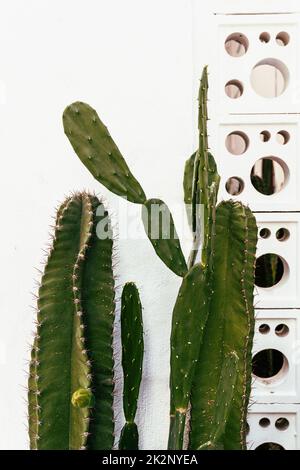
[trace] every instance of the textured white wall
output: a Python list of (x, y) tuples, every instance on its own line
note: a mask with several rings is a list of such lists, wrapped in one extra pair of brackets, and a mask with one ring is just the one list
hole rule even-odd
[[(193, 21), (192, 0), (26, 0), (0, 0), (0, 110), (1, 204), (2, 220), (0, 262), (0, 313), (1, 317), (0, 340), (0, 449), (28, 449), (26, 422), (26, 373), (34, 314), (30, 306), (35, 303), (30, 292), (35, 290), (34, 278), (40, 278), (33, 267), (41, 267), (42, 249), (49, 240), (48, 232), (55, 206), (72, 190), (88, 189), (104, 195), (115, 212), (119, 201), (97, 184), (75, 156), (62, 131), (61, 116), (64, 106), (79, 98), (93, 105), (109, 128), (135, 175), (142, 183), (148, 197), (161, 197), (171, 206), (182, 202), (182, 178), (184, 161), (192, 152), (195, 139), (195, 78), (201, 71), (197, 60), (196, 71), (193, 64), (193, 28), (200, 28), (203, 36), (202, 63), (207, 63), (215, 41), (210, 36), (210, 20), (212, 11), (224, 10), (222, 1), (210, 3), (209, 7), (203, 6), (203, 16), (200, 23)], [(144, 307), (145, 343), (145, 371), (138, 419), (141, 426), (141, 447), (151, 449), (166, 448), (168, 428), (168, 410), (169, 340), (171, 313), (180, 280), (159, 261), (148, 242), (122, 239), (119, 244), (118, 285), (129, 279), (137, 282)], [(247, 2), (228, 1), (226, 7), (238, 8)], [(279, 2), (265, 1), (274, 9)], [(251, 1), (249, 9), (253, 9), (259, 3)], [(188, 250), (187, 240), (184, 247)]]

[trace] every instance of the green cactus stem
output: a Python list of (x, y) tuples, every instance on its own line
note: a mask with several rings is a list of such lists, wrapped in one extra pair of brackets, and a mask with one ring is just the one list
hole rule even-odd
[(170, 380), (171, 399), (170, 414), (170, 425), (168, 449), (173, 450), (182, 449), (185, 424), (194, 377), (204, 330), (208, 314), (205, 293), (205, 274), (201, 265), (196, 264), (187, 274), (183, 279), (175, 305), (173, 312), (171, 339), (171, 356), (170, 363), (171, 367)]
[[(96, 225), (105, 218), (108, 226), (107, 214), (97, 197), (84, 193), (78, 193), (68, 198), (58, 211), (54, 239), (42, 279), (38, 297), (37, 333), (34, 342), (30, 367), (29, 388), (29, 428), (31, 449), (61, 450), (76, 449), (111, 449), (113, 444), (113, 414), (112, 410), (113, 374), (113, 364), (111, 339), (114, 317), (114, 282), (111, 263), (112, 255), (112, 237), (101, 240), (96, 235)], [(95, 398), (95, 407), (83, 406), (78, 394), (84, 393), (89, 396), (91, 406), (92, 394)], [(99, 206), (103, 209), (98, 217)]]
[(122, 351), (122, 363), (124, 380), (123, 393), (123, 407), (126, 422), (122, 430), (119, 445), (119, 449), (124, 450), (134, 450), (138, 449), (138, 430), (134, 421), (137, 409), (140, 386), (142, 375), (143, 355), (144, 351), (143, 332), (142, 308), (137, 287), (133, 282), (125, 284), (123, 288), (121, 306), (121, 329)]
[(257, 236), (257, 229), (255, 219), (250, 210), (238, 202), (228, 201), (220, 204), (217, 209), (216, 220), (216, 232), (214, 248), (214, 268), (211, 283), (211, 291), (210, 310), (194, 378), (194, 382), (191, 395), (191, 417), (190, 448), (195, 449), (199, 448), (210, 440), (214, 430), (214, 413), (220, 397), (218, 390), (219, 378), (226, 367), (226, 356), (234, 352), (238, 357), (238, 374), (231, 406), (223, 436), (219, 436), (219, 440), (225, 449), (245, 449), (245, 432), (246, 416), (249, 399), (251, 382), (251, 353), (254, 328), (253, 289), (254, 279), (254, 267)]

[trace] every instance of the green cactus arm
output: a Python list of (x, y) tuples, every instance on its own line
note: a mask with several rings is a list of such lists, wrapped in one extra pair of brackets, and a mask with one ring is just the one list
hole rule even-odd
[(130, 282), (125, 284), (122, 292), (121, 311), (121, 328), (122, 350), (122, 364), (124, 375), (123, 402), (125, 418), (129, 422), (134, 421), (137, 408), (137, 404), (142, 373), (143, 355), (144, 351), (143, 332), (142, 308), (137, 287), (134, 283)]
[(142, 208), (142, 219), (146, 233), (156, 252), (156, 253), (166, 265), (170, 269), (179, 276), (183, 277), (187, 272), (187, 267), (185, 259), (181, 249), (180, 241), (177, 234), (172, 216), (166, 204), (159, 199), (148, 199)]
[[(84, 254), (89, 231), (90, 218), (84, 202), (77, 197), (70, 198), (58, 217), (53, 246), (49, 256), (39, 291), (38, 304), (38, 321), (37, 334), (35, 342), (35, 378), (36, 384), (35, 391), (38, 403), (38, 420), (36, 441), (39, 449), (78, 449), (84, 447), (88, 430), (88, 424), (89, 408), (74, 408), (71, 403), (71, 397), (74, 391), (80, 388), (90, 388), (90, 370), (83, 340), (81, 317), (76, 314), (80, 309), (80, 292), (77, 285), (77, 273), (81, 268), (81, 258)], [(63, 334), (57, 334), (63, 329)]]
[(89, 431), (86, 446), (88, 450), (112, 450), (114, 439), (113, 393), (114, 381), (114, 367), (112, 341), (115, 305), (114, 275), (112, 266), (113, 250), (113, 237), (110, 219), (104, 207), (95, 196), (89, 196), (90, 210), (93, 214), (93, 223), (89, 243), (89, 249), (87, 250), (82, 275), (82, 306), (85, 329), (86, 345), (91, 366), (92, 378), (92, 390), (95, 397), (95, 405), (91, 411)]
[(214, 270), (210, 285), (211, 293), (210, 310), (197, 366), (191, 397), (191, 416), (190, 449), (197, 449), (201, 444), (209, 441), (213, 432), (212, 427), (214, 411), (217, 398), (219, 379), (225, 364), (226, 355), (235, 350), (239, 358), (238, 367), (239, 372), (225, 434), (227, 440), (223, 437), (224, 449), (237, 449), (244, 448), (244, 429), (250, 389), (251, 367), (251, 351), (254, 323), (253, 300), (254, 276), (254, 264), (257, 234), (256, 223), (251, 211), (238, 202), (228, 201), (218, 205), (216, 217), (216, 231), (214, 249)]
[(207, 320), (207, 305), (205, 300), (206, 278), (205, 273), (200, 265), (196, 264), (187, 274), (183, 279), (174, 308), (173, 313), (171, 337), (171, 354), (170, 363), (171, 367), (170, 380), (171, 401), (170, 408), (170, 422), (169, 441), (168, 448), (171, 450), (182, 449), (186, 415), (189, 403), (191, 390), (193, 382), (205, 325)]
[(207, 105), (208, 83), (207, 67), (204, 67), (200, 82), (198, 101), (199, 108), (198, 113), (199, 146), (194, 159), (194, 166), (192, 186), (192, 215), (193, 247), (189, 259), (189, 268), (196, 262), (199, 250), (203, 267), (208, 265), (210, 258), (210, 246), (212, 235), (212, 204), (211, 197), (213, 190), (215, 193), (215, 199), (217, 199), (220, 178), (217, 171), (217, 166), (214, 159), (208, 148), (208, 139), (207, 126), (208, 116)]
[(67, 107), (63, 114), (63, 120), (64, 130), (74, 150), (82, 162), (96, 179), (114, 193), (125, 198), (134, 203), (142, 204), (146, 201), (146, 197), (142, 188), (130, 171), (118, 148), (109, 133), (105, 125), (103, 124), (95, 110), (85, 103), (79, 102), (75, 102)]
[(226, 426), (231, 408), (234, 391), (236, 385), (238, 373), (238, 363), (239, 359), (234, 350), (226, 355), (224, 362), (224, 366), (221, 371), (220, 377), (216, 394), (216, 399), (212, 421), (212, 434), (208, 442), (202, 443), (197, 450), (211, 450), (224, 449), (223, 439)]
[(119, 446), (120, 449), (134, 450), (138, 449), (138, 429), (134, 422), (137, 408), (142, 372), (144, 348), (143, 335), (143, 331), (142, 308), (137, 287), (134, 283), (130, 282), (125, 284), (122, 292), (121, 307), (121, 329), (122, 351), (122, 364), (124, 381), (123, 390), (123, 406), (126, 423), (122, 431)]

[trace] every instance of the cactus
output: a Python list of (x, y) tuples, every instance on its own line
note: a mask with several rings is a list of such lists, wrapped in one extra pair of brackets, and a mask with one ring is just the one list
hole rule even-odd
[(124, 380), (123, 395), (123, 405), (125, 418), (126, 422), (122, 430), (119, 445), (119, 449), (124, 450), (134, 450), (138, 449), (138, 430), (134, 421), (136, 412), (142, 373), (143, 354), (144, 350), (143, 335), (142, 309), (138, 291), (134, 283), (126, 283), (123, 289), (121, 307), (121, 328), (122, 350), (122, 363)]
[[(257, 231), (255, 220), (250, 210), (239, 202), (227, 201), (216, 206), (220, 179), (215, 161), (208, 148), (207, 121), (207, 101), (208, 85), (207, 68), (204, 68), (200, 84), (199, 97), (199, 148), (186, 162), (184, 177), (184, 196), (188, 219), (193, 235), (193, 244), (187, 265), (185, 261), (171, 215), (164, 202), (156, 199), (147, 200), (143, 191), (128, 169), (116, 146), (94, 110), (84, 103), (74, 103), (64, 111), (64, 124), (65, 132), (79, 157), (95, 177), (115, 193), (127, 197), (130, 201), (142, 204), (142, 217), (146, 232), (157, 254), (172, 271), (183, 278), (173, 313), (171, 340), (171, 360), (170, 387), (171, 391), (169, 449), (183, 449), (184, 436), (190, 424), (189, 445), (190, 449), (245, 449), (245, 434), (246, 414), (250, 391), (251, 351), (254, 320), (253, 303), (254, 265)], [(169, 229), (172, 235), (165, 238), (165, 229), (159, 220), (148, 213), (156, 205), (170, 220)], [(93, 153), (88, 152), (90, 138), (93, 144)], [(136, 427), (131, 430), (124, 431), (123, 439), (128, 432), (136, 433)], [(157, 228), (158, 236), (153, 236), (153, 227)], [(186, 419), (188, 410), (190, 410), (190, 423)], [(114, 156), (108, 162), (107, 153)], [(94, 123), (98, 134), (94, 136)]]
[[(107, 129), (101, 121), (95, 110), (85, 103), (79, 102), (75, 102), (67, 107), (63, 114), (63, 123), (65, 133), (78, 156), (83, 163), (95, 178), (114, 193), (128, 199), (130, 202), (142, 204), (143, 222), (148, 236), (157, 254), (168, 267), (177, 275), (184, 276), (187, 271), (187, 267), (175, 229), (174, 230), (174, 236), (169, 238), (161, 238), (162, 231), (159, 229), (158, 233), (159, 237), (154, 240), (149, 234), (148, 226), (159, 222), (154, 219), (151, 214), (147, 215), (147, 211), (153, 200), (147, 201), (145, 194), (141, 186), (133, 176), (128, 167), (119, 150), (110, 135)], [(156, 203), (161, 206), (164, 211), (170, 212), (166, 204), (156, 199)]]
[(142, 188), (130, 171), (118, 148), (111, 137), (107, 129), (101, 121), (95, 110), (85, 103), (76, 102), (67, 107), (63, 115), (63, 120), (65, 132), (78, 156), (95, 178), (113, 192), (127, 199), (132, 202), (142, 204), (146, 201), (146, 197)]
[[(202, 275), (197, 284), (202, 300), (198, 302), (198, 314), (202, 321), (203, 335), (198, 335), (199, 353), (196, 360), (184, 355), (185, 370), (195, 362), (195, 366), (190, 374), (184, 405), (185, 413), (190, 402), (190, 418), (189, 448), (194, 449), (236, 449), (245, 448), (245, 435), (246, 413), (249, 399), (251, 374), (251, 351), (254, 323), (253, 298), (254, 260), (257, 232), (255, 220), (250, 210), (239, 203), (231, 201), (223, 202), (216, 208), (219, 179), (215, 162), (208, 149), (207, 138), (207, 70), (204, 69), (200, 85), (199, 98), (199, 150), (186, 162), (184, 180), (185, 202), (192, 201), (192, 207), (188, 214), (193, 232), (194, 242), (189, 261), (190, 272), (200, 263)], [(171, 411), (169, 441), (169, 449), (183, 449), (183, 422), (177, 424), (177, 429), (174, 429), (174, 404), (171, 398)], [(177, 375), (176, 381), (171, 382), (171, 391), (178, 388), (180, 381), (176, 359), (180, 354), (182, 346), (178, 344), (171, 352), (171, 376)], [(190, 339), (196, 326), (195, 322), (188, 328)], [(227, 377), (227, 385), (231, 383), (231, 388), (226, 386), (225, 377), (230, 369), (231, 377)], [(185, 322), (188, 315), (187, 309), (181, 314)], [(199, 215), (199, 204), (202, 209), (203, 224)], [(171, 332), (171, 348), (173, 343), (175, 331)], [(176, 319), (177, 300), (173, 314)], [(192, 299), (196, 297), (190, 288)]]
[[(113, 364), (111, 338), (114, 318), (114, 281), (112, 269), (112, 236), (107, 213), (98, 199), (86, 193), (77, 193), (67, 199), (58, 211), (53, 243), (42, 279), (38, 297), (37, 332), (34, 342), (30, 367), (28, 400), (29, 404), (29, 425), (30, 445), (32, 449), (111, 449), (113, 444), (113, 413), (112, 409), (113, 397)], [(96, 231), (98, 222), (105, 224), (109, 235), (104, 239), (98, 238)]]
[(224, 396), (218, 392), (219, 377), (227, 367), (226, 354), (236, 354), (238, 358), (238, 374), (230, 410), (223, 436), (219, 436), (225, 449), (239, 449), (245, 447), (245, 434), (246, 416), (249, 398), (251, 379), (251, 351), (254, 328), (253, 289), (254, 258), (256, 242), (256, 232), (255, 219), (248, 209), (237, 202), (228, 201), (220, 204), (217, 209), (214, 257), (214, 268), (211, 283), (212, 294), (209, 309), (209, 313), (191, 394), (191, 418), (190, 447), (195, 450), (209, 441), (214, 427), (214, 412), (219, 400), (223, 400)]

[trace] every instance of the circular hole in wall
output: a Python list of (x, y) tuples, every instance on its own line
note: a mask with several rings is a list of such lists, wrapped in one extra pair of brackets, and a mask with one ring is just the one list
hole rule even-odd
[(268, 43), (270, 40), (270, 34), (267, 32), (262, 32), (259, 37), (260, 41), (263, 43)]
[(276, 335), (282, 337), (287, 336), (289, 333), (289, 327), (285, 324), (280, 324), (276, 326), (275, 331)]
[(281, 417), (277, 419), (275, 423), (275, 426), (278, 430), (283, 431), (289, 428), (289, 423), (288, 419), (284, 418), (285, 417)]
[(247, 51), (249, 46), (249, 42), (247, 38), (244, 34), (237, 32), (235, 32), (228, 36), (225, 42), (225, 48), (227, 52), (230, 56), (236, 57), (240, 57), (244, 55)]
[(277, 59), (271, 58), (267, 58), (257, 63), (252, 70), (250, 80), (251, 80), (251, 84), (255, 92), (259, 95), (266, 98), (272, 98), (280, 96), (285, 90), (288, 84), (289, 78), (289, 73), (288, 69), (285, 64)]
[(256, 260), (255, 271), (255, 285), (259, 287), (265, 288), (269, 288), (274, 286), (280, 282), (283, 277), (285, 270), (285, 266), (284, 262), (281, 257), (273, 253), (268, 253), (258, 257)]
[(232, 99), (236, 99), (243, 95), (243, 86), (241, 82), (237, 80), (231, 80), (227, 82), (225, 86), (225, 91), (227, 96)]
[(271, 233), (271, 231), (267, 228), (262, 228), (259, 233), (260, 237), (264, 239), (268, 239), (270, 237)]
[(289, 178), (289, 170), (286, 164), (280, 159), (277, 157), (269, 156), (261, 158), (253, 165), (250, 176), (252, 184), (256, 190), (262, 194), (267, 195), (271, 195), (280, 192), (286, 185)]
[(236, 155), (241, 155), (247, 151), (249, 145), (249, 141), (248, 136), (244, 133), (239, 131), (235, 131), (227, 135), (225, 143), (227, 149), (231, 154)]
[(276, 235), (277, 240), (282, 242), (288, 240), (290, 236), (290, 233), (288, 229), (285, 228), (281, 228), (277, 230)]
[(245, 431), (246, 435), (248, 435), (250, 431), (250, 427), (248, 422), (246, 422), (245, 427)]
[(279, 444), (272, 442), (267, 442), (258, 446), (255, 450), (259, 451), (274, 450), (285, 450), (284, 447)]
[(259, 425), (264, 428), (268, 427), (270, 424), (270, 419), (265, 417), (263, 419), (262, 417), (259, 421)]
[(261, 324), (259, 327), (259, 332), (262, 334), (268, 334), (270, 332), (270, 328), (268, 324)]
[(285, 356), (279, 351), (275, 349), (265, 349), (255, 354), (252, 360), (252, 372), (254, 376), (258, 379), (269, 379), (280, 378), (288, 369), (288, 362)]
[(235, 177), (230, 177), (226, 182), (225, 187), (227, 192), (231, 195), (236, 196), (242, 193), (242, 192), (244, 188), (244, 183), (242, 179), (238, 177), (234, 176)]
[(270, 139), (271, 135), (269, 131), (265, 130), (263, 130), (260, 134), (260, 138), (262, 142), (268, 142)]
[(276, 35), (276, 40), (277, 44), (281, 46), (285, 46), (288, 45), (289, 41), (290, 41), (290, 37), (288, 33), (284, 31), (280, 32)]
[(276, 136), (276, 139), (279, 144), (283, 145), (287, 144), (290, 138), (290, 136), (289, 132), (285, 131), (286, 130), (282, 130), (278, 132)]

